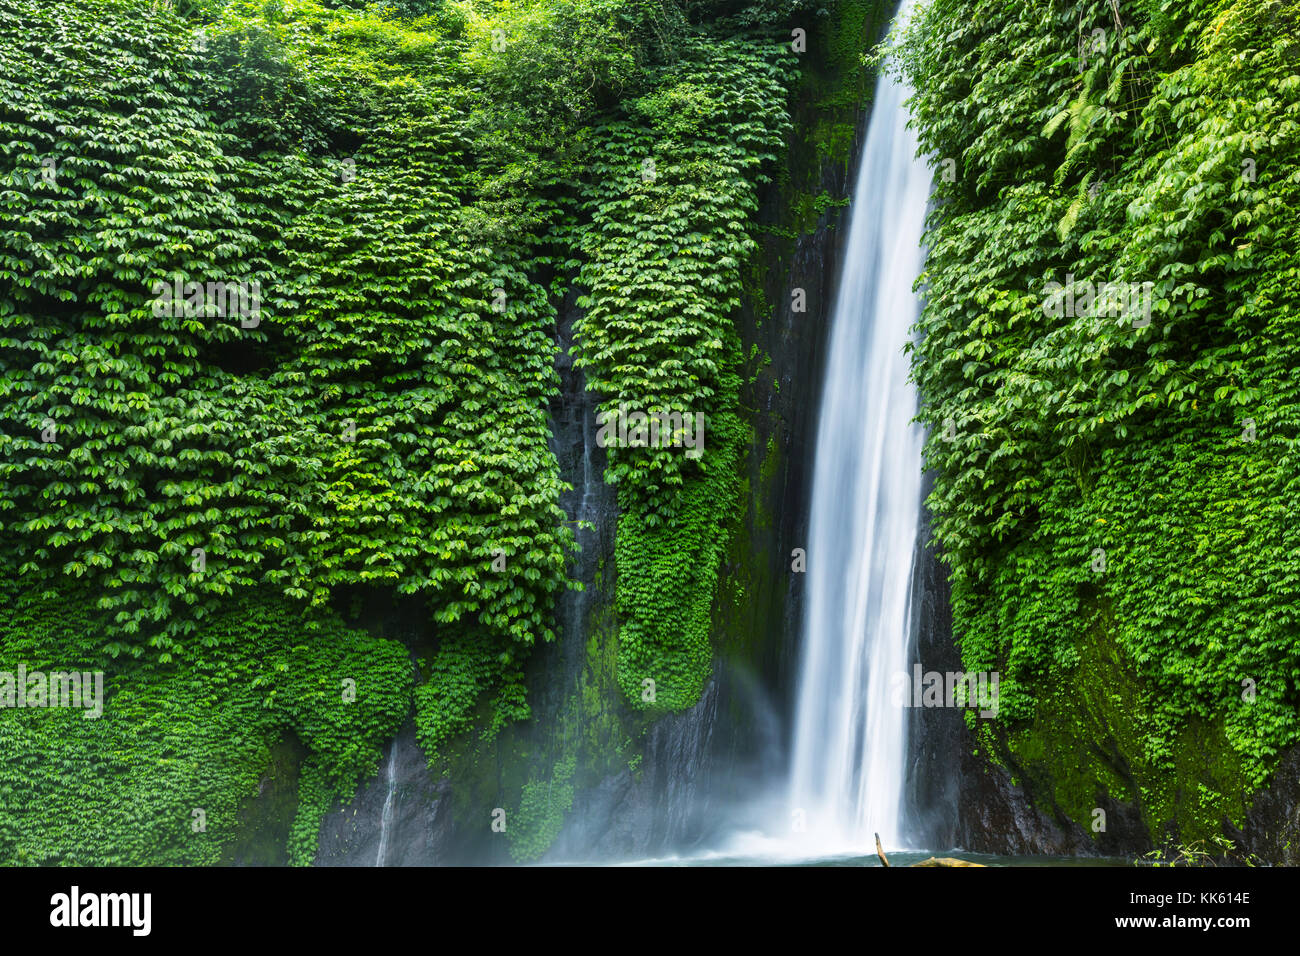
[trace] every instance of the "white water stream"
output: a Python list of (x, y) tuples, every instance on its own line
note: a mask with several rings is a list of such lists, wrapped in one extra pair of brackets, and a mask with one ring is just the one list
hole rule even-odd
[(887, 848), (908, 846), (903, 792), (908, 711), (895, 700), (893, 677), (910, 671), (910, 582), (921, 505), (922, 429), (910, 422), (918, 407), (905, 347), (921, 304), (911, 289), (923, 266), (922, 232), (932, 175), (917, 149), (904, 104), (911, 91), (883, 73), (878, 82), (856, 184), (839, 288), (832, 318), (815, 453), (802, 644), (789, 793), (803, 848), (835, 854), (867, 849), (877, 831)]
[(391, 744), (387, 764), (386, 780), (387, 792), (381, 815), (380, 833), (375, 866), (384, 866), (388, 847), (390, 831), (392, 827), (394, 807), (397, 787), (396, 769), (398, 741), (396, 737)]

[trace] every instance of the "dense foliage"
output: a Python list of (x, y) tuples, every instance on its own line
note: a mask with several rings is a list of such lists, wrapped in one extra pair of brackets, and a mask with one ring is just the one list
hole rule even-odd
[(0, 624), (0, 670), (13, 673), (22, 665), (30, 672), (104, 671), (103, 716), (87, 719), (82, 708), (35, 708), (5, 712), (0, 734), (0, 863), (50, 865), (209, 864), (221, 861), (237, 834), (243, 798), (257, 794), (270, 747), (293, 733), (307, 750), (297, 784), (298, 806), (288, 837), (289, 858), (302, 864), (313, 859), (319, 822), (332, 796), (349, 793), (358, 778), (376, 773), (383, 741), (394, 734), (409, 707), (411, 668), (402, 645), (332, 624), (304, 634), (300, 621), (273, 600), (250, 598), (240, 609), (218, 612), (205, 626), (215, 648), (184, 669), (134, 662), (124, 666), (106, 655), (90, 600), (74, 589), (53, 602), (19, 595), (8, 584), (0, 593), (7, 612)]
[[(563, 582), (566, 543), (555, 460), (547, 448), (546, 401), (555, 389), (548, 293), (537, 277), (537, 241), (528, 227), (548, 213), (544, 199), (520, 200), (531, 184), (474, 146), (464, 126), (467, 109), (437, 33), (414, 33), (369, 15), (341, 17), (307, 2), (293, 9), (228, 7), (194, 51), (195, 28), (164, 14), (145, 16), (125, 5), (32, 6), (7, 23), (5, 80), (15, 188), (6, 192), (3, 413), (4, 552), (19, 556), (17, 573), (89, 578), (115, 654), (157, 648), (161, 661), (217, 640), (203, 622), (250, 587), (272, 586), (289, 600), (320, 608), (340, 584), (380, 586), (426, 598), (452, 649), (471, 641), (478, 656), (503, 662), (491, 675), (464, 671), (455, 652), (421, 692), (439, 705), (427, 725), (433, 738), (455, 728), (476, 699), (517, 671), (516, 648), (549, 636), (552, 595)], [(260, 282), (262, 310), (250, 320), (186, 309), (159, 317), (152, 305), (153, 282)], [(52, 181), (22, 179), (49, 156), (60, 165)], [(253, 95), (273, 85), (279, 98)]]
[(584, 314), (575, 327), (579, 360), (610, 417), (622, 407), (649, 413), (664, 411), (703, 416), (702, 447), (630, 447), (611, 446), (608, 479), (620, 483), (617, 550), (621, 685), (628, 700), (646, 708), (680, 709), (696, 702), (710, 670), (710, 613), (719, 564), (728, 541), (718, 533), (738, 501), (738, 461), (747, 437), (738, 415), (740, 349), (732, 321), (740, 303), (743, 265), (756, 249), (749, 232), (764, 164), (771, 161), (790, 129), (784, 100), (795, 57), (787, 44), (714, 38), (683, 45), (680, 60), (658, 75), (655, 91), (628, 104), (626, 120), (607, 124), (597, 132), (582, 197), (590, 221), (578, 229)]
[[(936, 537), (953, 572), (954, 622), (967, 668), (1002, 672), (1001, 722), (1010, 723), (1011, 754), (1040, 757), (1057, 777), (1067, 772), (1046, 736), (1088, 735), (1093, 773), (1083, 792), (1055, 796), (1086, 824), (1099, 781), (1127, 766), (1143, 790), (1138, 798), (1153, 830), (1188, 806), (1182, 832), (1216, 832), (1222, 818), (1239, 816), (1240, 773), (1252, 788), (1263, 782), (1280, 750), (1300, 740), (1300, 534), (1293, 519), (1300, 483), (1295, 455), (1300, 406), (1297, 304), (1300, 144), (1299, 5), (1236, 0), (1004, 3), (999, 0), (932, 0), (915, 19), (898, 53), (916, 92), (912, 107), (924, 150), (935, 156), (936, 192), (915, 361), (936, 484), (929, 500)], [(1150, 283), (1150, 304), (1103, 314), (1083, 301), (1086, 283)], [(1120, 689), (1101, 677), (1111, 665), (1134, 678), (1136, 695), (1122, 720), (1095, 721)], [(1072, 309), (1052, 307), (1050, 282), (1070, 285), (1080, 297)], [(1178, 756), (1194, 727), (1211, 726), (1206, 752)]]
[[(435, 648), (414, 691), (418, 735), (433, 757), (448, 739), (477, 727), (486, 737), (529, 714), (523, 674), (531, 646), (554, 636), (553, 609), (575, 541), (559, 503), (562, 484), (549, 442), (557, 312), (573, 287), (580, 297), (576, 353), (604, 407), (671, 408), (705, 415), (704, 455), (688, 459), (681, 449), (618, 449), (607, 477), (620, 485), (618, 542), (619, 684), (632, 706), (677, 709), (696, 701), (709, 671), (709, 613), (747, 432), (738, 407), (740, 352), (733, 325), (763, 170), (788, 135), (785, 101), (796, 73), (786, 20), (804, 0), (700, 3), (571, 0), (325, 3), (316, 0), (68, 1), (0, 0), (0, 577), (7, 581), (0, 665), (94, 661), (109, 673), (114, 718), (96, 722), (54, 712), (5, 712), (0, 724), (20, 768), (51, 744), (71, 755), (0, 809), (36, 828), (21, 839), (0, 819), (2, 857), (27, 862), (214, 862), (227, 847), (235, 808), (254, 792), (274, 740), (292, 730), (306, 745), (293, 857), (308, 860), (315, 820), (374, 760), (410, 703), (401, 646), (341, 626), (356, 593), (416, 601), (426, 609)], [(269, 689), (278, 681), (338, 682), (340, 669), (370, 676), (369, 709), (311, 714)], [(208, 806), (210, 837), (170, 839), (183, 808)], [(154, 765), (170, 766), (178, 785), (152, 798), (142, 791)], [(125, 809), (138, 803), (141, 834), (127, 839)]]

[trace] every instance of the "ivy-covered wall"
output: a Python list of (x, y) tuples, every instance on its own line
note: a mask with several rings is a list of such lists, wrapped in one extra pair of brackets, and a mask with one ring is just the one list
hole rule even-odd
[[(923, 399), (934, 535), (951, 572), (954, 634), (966, 669), (1002, 674), (998, 719), (971, 722), (983, 753), (1031, 790), (1038, 804), (1111, 847), (1097, 811), (1117, 803), (1142, 822), (1126, 851), (1172, 842), (1225, 851), (1284, 753), (1300, 740), (1300, 641), (1296, 615), (1300, 544), (1291, 516), (1297, 499), (1296, 208), (1300, 155), (1294, 112), (1300, 92), (1295, 3), (1222, 0), (1003, 4), (933, 0), (900, 44), (922, 143), (935, 157), (937, 182), (915, 368)], [(1118, 309), (1093, 296), (1109, 283), (1134, 291)]]
[[(799, 69), (786, 75), (779, 103), (789, 115), (779, 152), (732, 184), (757, 204), (745, 223), (744, 255), (711, 262), (680, 242), (654, 241), (624, 252), (621, 237), (631, 229), (611, 219), (626, 206), (638, 217), (652, 185), (681, 193), (682, 183), (660, 181), (662, 155), (653, 181), (643, 179), (636, 158), (660, 139), (653, 130), (622, 131), (618, 170), (636, 173), (617, 184), (633, 198), (601, 203), (600, 226), (617, 241), (593, 245), (593, 254), (663, 296), (675, 280), (686, 297), (694, 280), (710, 286), (709, 274), (735, 275), (739, 281), (729, 312), (713, 316), (734, 365), (727, 374), (738, 434), (715, 438), (710, 416), (701, 470), (665, 456), (613, 466), (619, 484), (595, 489), (593, 511), (599, 516), (572, 573), (587, 584), (578, 631), (535, 653), (527, 670), (534, 719), (510, 726), (491, 742), (467, 734), (437, 768), (446, 788), (416, 778), (398, 786), (410, 803), (438, 805), (423, 825), (438, 835), (406, 859), (417, 862), (637, 857), (697, 841), (726, 821), (708, 808), (743, 793), (781, 742), (770, 734), (793, 675), (799, 576), (791, 572), (790, 549), (807, 544), (800, 530), (810, 458), (806, 452), (820, 390), (817, 368), (836, 269), (837, 223), (847, 201), (855, 140), (871, 85), (861, 54), (878, 37), (890, 13), (888, 5), (863, 2), (789, 21), (807, 25), (807, 46), (797, 54), (783, 41), (778, 50)], [(330, 816), (322, 842), (321, 862), (369, 859), (387, 785), (378, 777)], [(646, 299), (635, 310), (649, 321), (620, 343), (628, 319), (583, 289), (583, 297), (562, 308), (560, 330), (592, 328), (594, 314), (618, 315), (618, 322), (601, 333), (609, 351), (646, 348), (643, 330), (680, 322)], [(585, 469), (573, 417), (587, 413), (582, 380), (565, 370), (563, 390), (553, 408), (557, 442), (574, 446), (563, 475), (579, 485)], [(658, 518), (634, 494), (646, 468), (680, 469), (684, 480)], [(674, 674), (690, 674), (696, 695), (678, 697)], [(488, 827), (491, 808), (505, 811), (504, 834)], [(792, 289), (804, 290), (807, 311), (790, 309)], [(687, 169), (669, 166), (672, 178), (713, 168), (696, 164)], [(648, 385), (639, 381), (621, 400), (631, 403)], [(688, 638), (697, 644), (691, 657), (674, 650)], [(595, 288), (616, 287), (589, 267)], [(583, 488), (566, 497), (575, 514)], [(645, 700), (646, 678), (654, 680), (654, 700)], [(605, 450), (593, 449), (592, 461), (603, 468)], [(635, 352), (638, 365), (656, 353)], [(586, 365), (587, 382), (602, 373)]]
[[(503, 805), (516, 823), (504, 844), (518, 860), (539, 855), (561, 827), (555, 794), (598, 781), (613, 766), (639, 771), (638, 747), (658, 717), (692, 709), (710, 682), (717, 584), (749, 494), (743, 464), (755, 427), (745, 388), (764, 358), (743, 348), (738, 320), (758, 258), (760, 196), (796, 134), (842, 163), (862, 68), (845, 36), (862, 27), (860, 5), (832, 14), (806, 2), (698, 3), (561, 0), (338, 4), (313, 0), (0, 1), (0, 129), (7, 144), (0, 208), (0, 554), (6, 566), (0, 670), (87, 666), (104, 672), (109, 700), (101, 722), (59, 711), (5, 709), (0, 721), (14, 757), (0, 817), (5, 858), (23, 862), (307, 861), (320, 815), (378, 769), (382, 749), (409, 714), (432, 771), (458, 783), (449, 800), (470, 827)], [(553, 442), (561, 328), (600, 407), (703, 414), (704, 455), (641, 447), (608, 448), (607, 477), (618, 490), (614, 553), (595, 557), (600, 574), (575, 572), (576, 542)], [(587, 603), (580, 678), (558, 678), (533, 651), (556, 639), (557, 610), (585, 577), (604, 590)], [(789, 115), (806, 60), (839, 97), (834, 127), (794, 134)], [(789, 237), (810, 229), (834, 203), (819, 191), (780, 216)], [(590, 739), (585, 766), (563, 741)], [(30, 775), (47, 750), (67, 755)]]

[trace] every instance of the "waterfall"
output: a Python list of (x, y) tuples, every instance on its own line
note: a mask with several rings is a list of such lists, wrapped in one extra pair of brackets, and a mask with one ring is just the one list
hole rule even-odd
[(910, 92), (898, 79), (882, 74), (877, 83), (874, 104), (858, 172), (840, 283), (832, 317), (815, 452), (802, 643), (789, 792), (797, 828), (806, 828), (801, 841), (834, 852), (866, 849), (877, 831), (888, 847), (906, 845), (907, 831), (903, 798), (907, 712), (894, 695), (895, 675), (907, 673), (910, 652), (909, 593), (921, 502), (922, 430), (911, 422), (918, 405), (905, 348), (920, 307), (912, 287), (923, 266), (922, 229), (932, 179), (925, 161), (916, 157), (917, 145), (904, 104)]
[(386, 858), (397, 787), (397, 777), (396, 773), (398, 742), (396, 737), (392, 742), (388, 760), (386, 776), (387, 792), (381, 815), (380, 832), (375, 866), (383, 866)]

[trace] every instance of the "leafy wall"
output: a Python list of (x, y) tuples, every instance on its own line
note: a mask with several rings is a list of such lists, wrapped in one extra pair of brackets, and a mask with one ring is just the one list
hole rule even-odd
[[(1300, 741), (1299, 539), (1292, 516), (1300, 487), (1297, 467), (1296, 207), (1300, 185), (1298, 5), (1224, 0), (1013, 4), (932, 0), (900, 46), (922, 144), (935, 157), (936, 192), (914, 369), (923, 397), (927, 460), (938, 476), (928, 503), (953, 581), (954, 626), (967, 670), (1001, 671), (1001, 709), (995, 725), (980, 722), (990, 752), (1002, 746), (1038, 787), (1088, 830), (1104, 793), (1137, 804), (1154, 840), (1217, 838), (1225, 822), (1237, 825), (1282, 751)], [(1089, 284), (1129, 283), (1150, 293), (1115, 310), (1088, 304)]]
[[(530, 713), (523, 671), (533, 645), (554, 638), (553, 609), (575, 543), (558, 500), (562, 486), (549, 441), (557, 307), (575, 286), (588, 313), (577, 330), (579, 355), (606, 404), (704, 412), (706, 454), (619, 448), (608, 477), (620, 486), (618, 682), (629, 705), (659, 713), (693, 704), (709, 671), (708, 617), (725, 542), (715, 531), (738, 501), (736, 466), (747, 435), (737, 411), (740, 353), (732, 326), (760, 183), (787, 131), (785, 98), (797, 74), (785, 19), (803, 3), (692, 4), (562, 0), (328, 5), (309, 0), (149, 3), (136, 0), (0, 1), (0, 489), (0, 556), (8, 591), (0, 664), (85, 660), (106, 671), (117, 716), (74, 726), (59, 712), (5, 711), (3, 721), (21, 767), (53, 745), (69, 754), (57, 776), (32, 776), (2, 813), (5, 857), (23, 861), (212, 862), (231, 846), (235, 809), (256, 791), (278, 741), (291, 732), (306, 746), (291, 857), (306, 860), (312, 819), (369, 773), (408, 706), (410, 672), (400, 643), (359, 631), (376, 595), (423, 606), (435, 647), (413, 692), (420, 738), (432, 758), (457, 738), (487, 739)], [(330, 703), (332, 730), (316, 732), (308, 703), (288, 704), (275, 682), (309, 680), (313, 694), (334, 695), (345, 678), (364, 688), (366, 707)], [(171, 839), (190, 805), (210, 807), (208, 838)], [(124, 795), (143, 806), (143, 842), (130, 840), (114, 808)], [(149, 798), (150, 768), (162, 761), (191, 784)], [(104, 823), (59, 830), (53, 821), (94, 815)], [(52, 835), (30, 815), (36, 803), (50, 806)], [(149, 716), (186, 709), (185, 730)], [(228, 746), (213, 732), (243, 727)]]

